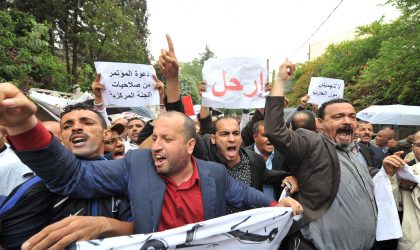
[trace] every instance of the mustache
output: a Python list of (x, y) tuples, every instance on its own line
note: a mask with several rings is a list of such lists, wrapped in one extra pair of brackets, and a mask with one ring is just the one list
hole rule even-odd
[(352, 125), (346, 124), (341, 127), (337, 129), (336, 133), (339, 134), (353, 134), (353, 128), (350, 126)]

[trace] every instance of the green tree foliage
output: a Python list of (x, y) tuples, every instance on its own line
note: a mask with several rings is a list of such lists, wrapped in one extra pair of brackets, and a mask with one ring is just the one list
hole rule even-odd
[(200, 84), (202, 80), (202, 70), (205, 61), (211, 58), (215, 58), (215, 53), (211, 51), (209, 47), (206, 45), (204, 52), (199, 54), (199, 58), (196, 58), (189, 62), (181, 63), (180, 66), (180, 73), (181, 91), (181, 95), (185, 95), (187, 94), (192, 96), (193, 102), (194, 104), (198, 104), (201, 101), (198, 93), (198, 89)]
[(357, 85), (358, 89), (356, 102), (363, 106), (367, 106), (370, 104), (389, 104), (398, 103), (410, 105), (420, 105), (420, 75), (419, 71), (420, 67), (420, 61), (419, 57), (420, 53), (420, 23), (417, 15), (413, 21), (414, 16), (404, 16), (389, 25), (385, 25), (381, 31), (387, 38), (382, 41), (380, 51), (376, 57), (368, 62), (365, 71)]
[(89, 89), (91, 82), (94, 78), (93, 62), (99, 60), (150, 64), (150, 57), (147, 46), (149, 32), (147, 24), (148, 18), (146, 0), (106, 0), (102, 1), (92, 0), (54, 0), (44, 1), (10, 0), (6, 6), (10, 8), (17, 8), (22, 11), (34, 15), (37, 21), (50, 23), (49, 33), (51, 38), (49, 41), (50, 49), (65, 63), (68, 76), (66, 83), (73, 86), (73, 89), (80, 86), (84, 90)]
[(36, 22), (34, 17), (25, 13), (12, 9), (8, 10), (0, 11), (0, 82), (9, 81), (14, 83), (20, 87), (26, 89), (32, 87), (53, 89), (56, 90), (70, 90), (66, 84), (66, 76), (65, 65), (56, 57), (51, 52), (49, 45), (49, 25)]
[(318, 76), (343, 79), (346, 85), (345, 98), (351, 99), (357, 108), (362, 108), (375, 104), (393, 104), (420, 105), (420, 62), (419, 58), (420, 52), (420, 24), (419, 19), (420, 13), (418, 1), (400, 1), (394, 0), (389, 2), (399, 7), (404, 15), (391, 23), (387, 24), (380, 20), (366, 26), (359, 27), (356, 39), (338, 44), (329, 46), (323, 55), (313, 61), (307, 62), (299, 66), (294, 78), (294, 85), (289, 97), (292, 104), (297, 105), (301, 96), (306, 94), (310, 78)]
[(180, 86), (180, 90), (181, 96), (183, 96), (190, 95), (193, 101), (193, 104), (198, 104), (201, 102), (200, 97), (198, 91), (198, 87), (196, 83), (194, 78), (191, 75), (187, 74), (181, 74), (179, 78)]
[(211, 58), (215, 58), (216, 56), (214, 52), (210, 50), (210, 49), (207, 44), (205, 47), (205, 51), (204, 52), (199, 54), (200, 58), (199, 56), (199, 61), (201, 65), (204, 65), (204, 62), (209, 59)]

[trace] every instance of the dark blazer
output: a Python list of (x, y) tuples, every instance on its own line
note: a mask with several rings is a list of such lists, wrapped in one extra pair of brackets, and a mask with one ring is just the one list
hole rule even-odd
[(263, 120), (264, 120), (264, 114), (263, 114), (258, 110), (260, 109), (256, 109), (251, 119), (247, 124), (242, 130), (241, 133), (242, 141), (242, 145), (243, 147), (247, 147), (255, 142), (253, 136), (253, 127), (258, 121)]
[(284, 118), (284, 97), (274, 97), (268, 96), (266, 100), (265, 133), (270, 141), (286, 158), (291, 172), (301, 184), (298, 192), (295, 198), (300, 202), (304, 209), (303, 217), (298, 221), (293, 223), (292, 227), (289, 232), (290, 235), (302, 227), (317, 219), (326, 212), (335, 198), (337, 193), (340, 181), (340, 168), (338, 156), (336, 152), (335, 145), (326, 138), (312, 131), (304, 129), (298, 129), (294, 131), (287, 129)]
[(415, 159), (412, 160), (406, 164), (409, 166), (415, 165), (416, 163)]
[[(157, 231), (161, 215), (161, 210), (166, 187), (165, 183), (156, 172), (150, 150), (130, 150), (124, 158), (110, 161), (85, 161), (78, 159), (59, 142), (54, 137), (52, 143), (47, 147), (43, 149), (27, 151), (16, 151), (17, 156), (39, 176), (40, 176), (52, 192), (71, 197), (88, 199), (120, 194), (129, 196), (131, 207), (135, 223), (135, 233), (149, 233)], [(200, 180), (200, 186), (205, 220), (225, 215), (226, 204), (240, 208), (269, 206), (272, 200), (264, 194), (237, 181), (227, 174), (225, 167), (217, 163), (203, 161), (196, 159)]]
[(369, 172), (372, 177), (376, 175), (379, 171), (381, 166), (377, 167), (375, 164), (374, 155), (374, 151), (373, 153), (372, 148), (360, 143), (358, 143), (360, 153), (362, 154), (365, 159), (367, 163)]
[[(240, 148), (241, 152), (249, 158), (251, 167), (251, 187), (252, 187), (261, 191), (263, 190), (263, 184), (281, 185), (283, 179), (291, 173), (283, 171), (273, 171), (267, 170), (264, 159), (259, 155), (253, 151), (244, 148)], [(202, 156), (198, 157), (208, 161), (216, 162), (222, 164), (226, 167), (226, 166), (220, 155), (218, 153), (215, 145), (211, 143), (210, 136), (211, 135), (207, 134), (197, 141), (201, 141), (195, 146), (202, 144), (200, 152), (204, 152)]]
[[(274, 156), (272, 160), (272, 170), (278, 171), (284, 173), (284, 177), (289, 176), (291, 175), (291, 174), (286, 165), (285, 158), (279, 151), (275, 149), (274, 152)], [(277, 200), (280, 196), (282, 191), (283, 191), (283, 187), (282, 186), (277, 184), (278, 185), (273, 185), (275, 192), (276, 198)], [(255, 152), (255, 143), (246, 147), (245, 149)], [(282, 182), (284, 178), (281, 180)]]

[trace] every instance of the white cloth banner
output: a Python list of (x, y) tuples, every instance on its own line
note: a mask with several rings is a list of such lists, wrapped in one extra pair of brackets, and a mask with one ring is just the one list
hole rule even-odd
[(238, 57), (233, 58), (221, 59), (211, 58), (205, 62), (202, 70), (203, 78), (207, 84), (207, 91), (202, 94), (202, 105), (206, 107), (237, 109), (243, 108), (247, 109), (252, 108), (263, 108), (265, 105), (265, 97), (268, 93), (264, 92), (265, 83), (268, 75), (265, 60), (252, 58)]
[(314, 104), (320, 105), (323, 103), (332, 99), (343, 98), (344, 92), (344, 81), (340, 79), (336, 79), (320, 77), (312, 77), (309, 85), (308, 92), (309, 98), (308, 102)]
[(152, 105), (160, 105), (159, 92), (155, 88), (154, 90), (155, 82), (152, 76), (156, 74), (152, 65), (106, 62), (94, 62), (96, 71), (102, 75), (100, 81), (105, 85), (106, 91), (101, 91), (106, 105), (112, 105), (124, 107), (134, 107)]
[(388, 176), (385, 171), (383, 166), (380, 171), (375, 175), (373, 179), (374, 187), (374, 193), (377, 206), (378, 210), (378, 215), (376, 231), (376, 238), (378, 241), (401, 238), (403, 236), (397, 209), (394, 198), (391, 183)]
[(73, 249), (81, 250), (90, 249), (122, 249), (126, 250), (133, 249), (193, 249), (234, 249), (249, 250), (262, 249), (277, 249), (283, 239), (291, 226), (292, 222), (291, 208), (279, 207), (268, 207), (245, 211), (221, 217), (160, 232), (145, 235), (143, 234), (110, 238), (80, 242), (76, 243)]

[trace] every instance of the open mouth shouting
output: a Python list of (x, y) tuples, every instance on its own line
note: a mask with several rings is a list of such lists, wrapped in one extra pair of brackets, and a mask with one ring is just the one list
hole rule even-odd
[(338, 142), (349, 142), (352, 140), (353, 130), (351, 126), (347, 124), (337, 129), (336, 133), (336, 137), (338, 140)]
[(162, 166), (165, 162), (166, 161), (166, 157), (161, 154), (154, 154), (153, 157), (154, 155), (155, 166), (158, 168), (162, 167)]
[(226, 156), (229, 158), (235, 158), (237, 155), (238, 151), (236, 146), (228, 146), (226, 150)]
[(113, 157), (113, 159), (117, 159), (122, 158), (125, 156), (125, 152), (124, 148), (120, 149), (118, 151), (114, 152)]
[(89, 137), (83, 134), (77, 133), (79, 134), (73, 134), (70, 138), (71, 145), (75, 147), (81, 147), (85, 145)]

